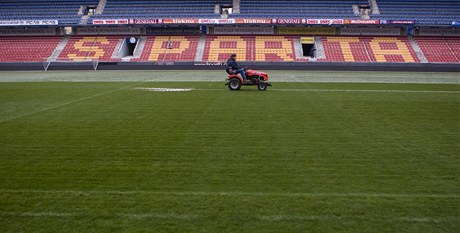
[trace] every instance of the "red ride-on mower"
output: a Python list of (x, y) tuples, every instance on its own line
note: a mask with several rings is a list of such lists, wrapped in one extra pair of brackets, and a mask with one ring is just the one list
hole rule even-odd
[(246, 79), (244, 81), (243, 79), (240, 75), (229, 69), (226, 70), (229, 75), (228, 76), (226, 80), (227, 81), (226, 85), (228, 85), (229, 89), (233, 91), (235, 90), (239, 90), (240, 89), (242, 85), (252, 86), (257, 84), (258, 90), (264, 91), (266, 90), (268, 86), (272, 86), (268, 81), (268, 75), (267, 73), (254, 70), (248, 70), (245, 68)]

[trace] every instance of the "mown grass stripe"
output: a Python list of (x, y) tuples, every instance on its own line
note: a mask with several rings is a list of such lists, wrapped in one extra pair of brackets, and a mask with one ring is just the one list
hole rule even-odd
[(237, 191), (229, 192), (216, 192), (172, 191), (159, 191), (137, 190), (128, 191), (114, 190), (42, 190), (33, 189), (29, 190), (0, 190), (0, 193), (27, 193), (60, 194), (83, 195), (130, 195), (137, 194), (156, 195), (195, 196), (268, 196), (291, 197), (366, 197), (389, 198), (460, 198), (460, 194), (436, 194), (414, 193), (293, 193), (255, 192), (241, 192)]

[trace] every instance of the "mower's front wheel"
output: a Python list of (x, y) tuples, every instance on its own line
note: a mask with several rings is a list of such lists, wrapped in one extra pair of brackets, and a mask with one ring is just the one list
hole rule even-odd
[(257, 86), (258, 88), (258, 90), (263, 91), (265, 91), (267, 88), (267, 83), (260, 81), (262, 82), (259, 82)]
[(237, 78), (233, 78), (229, 80), (228, 84), (229, 90), (236, 91), (234, 90), (239, 90), (241, 87), (241, 81)]

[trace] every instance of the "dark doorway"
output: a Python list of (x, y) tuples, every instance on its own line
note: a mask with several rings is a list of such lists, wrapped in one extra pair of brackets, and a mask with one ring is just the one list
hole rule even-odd
[(124, 56), (132, 56), (134, 55), (134, 51), (137, 45), (138, 39), (139, 38), (131, 37), (130, 38), (126, 38), (127, 50), (127, 54)]
[(303, 56), (309, 56), (314, 57), (314, 52), (312, 55), (312, 51), (314, 48), (314, 44), (302, 44)]

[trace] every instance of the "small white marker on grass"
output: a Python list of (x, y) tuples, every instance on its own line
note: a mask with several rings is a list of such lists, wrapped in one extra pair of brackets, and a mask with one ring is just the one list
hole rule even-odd
[(191, 88), (151, 88), (143, 87), (139, 87), (134, 89), (139, 90), (149, 91), (158, 92), (189, 92), (195, 89)]

